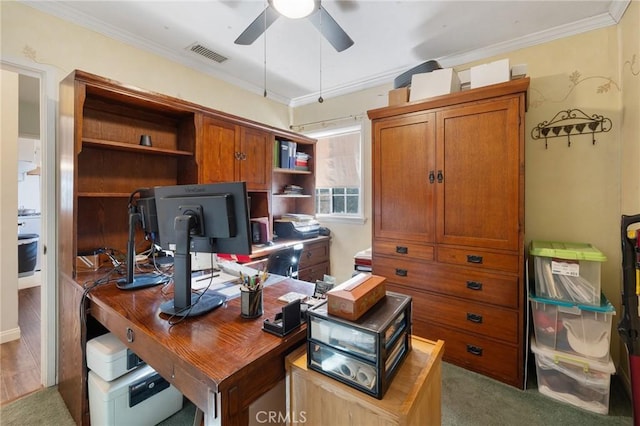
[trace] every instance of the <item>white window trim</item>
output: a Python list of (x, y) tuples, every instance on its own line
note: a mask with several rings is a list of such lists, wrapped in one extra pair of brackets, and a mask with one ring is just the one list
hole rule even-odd
[(360, 180), (359, 215), (329, 214), (315, 214), (317, 220), (324, 222), (340, 223), (351, 224), (366, 224), (366, 219), (364, 209), (364, 189), (365, 185), (364, 178), (364, 159), (363, 161), (364, 153), (363, 141), (364, 135), (364, 123), (360, 122), (358, 124), (335, 129), (318, 131), (305, 133), (306, 136), (316, 139), (332, 136), (337, 136), (358, 131), (360, 134)]

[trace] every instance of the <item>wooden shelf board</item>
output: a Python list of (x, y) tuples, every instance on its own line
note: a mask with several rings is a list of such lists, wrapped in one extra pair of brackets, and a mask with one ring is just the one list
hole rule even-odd
[(274, 168), (273, 171), (274, 173), (293, 174), (311, 174), (313, 173), (309, 170), (299, 170), (283, 168)]
[(307, 198), (311, 197), (311, 195), (303, 194), (273, 194), (274, 197), (283, 198)]
[(142, 146), (140, 145), (114, 141), (90, 138), (83, 138), (83, 146), (115, 150), (134, 152), (143, 152), (149, 154), (180, 156), (193, 156), (193, 152), (168, 149), (153, 147)]
[(125, 198), (130, 196), (130, 193), (112, 193), (90, 192), (78, 192), (78, 197), (91, 198)]

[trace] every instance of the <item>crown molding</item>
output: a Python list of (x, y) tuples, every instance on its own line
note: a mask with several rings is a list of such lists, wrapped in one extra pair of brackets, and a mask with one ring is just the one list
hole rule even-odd
[[(23, 3), (46, 13), (88, 29), (141, 50), (152, 53), (174, 62), (190, 68), (261, 96), (264, 94), (264, 88), (257, 86), (235, 77), (221, 70), (212, 68), (210, 63), (192, 55), (186, 50), (182, 53), (178, 53), (161, 45), (109, 25), (95, 18), (79, 12), (72, 8), (59, 2), (39, 1), (35, 2), (19, 0)], [(289, 98), (274, 92), (268, 91), (268, 99), (287, 105), (291, 102)]]
[[(451, 55), (444, 56), (436, 59), (442, 67), (452, 67), (480, 60), (548, 42), (617, 24), (623, 15), (631, 0), (612, 1), (609, 12), (596, 16), (528, 35), (505, 42), (496, 44), (483, 48)], [(366, 80), (356, 82), (322, 91), (322, 97), (326, 99), (390, 83), (397, 76), (408, 68), (402, 69), (371, 77)], [(296, 107), (315, 102), (320, 94), (316, 92), (305, 96), (292, 99), (289, 106)]]
[[(253, 93), (263, 95), (264, 88), (248, 83), (218, 69), (213, 69), (198, 58), (188, 56), (187, 50), (182, 55), (153, 42), (122, 31), (106, 24), (94, 18), (78, 12), (62, 3), (57, 2), (20, 0), (22, 3), (127, 44), (139, 49), (153, 53)], [(502, 54), (617, 24), (620, 20), (632, 0), (613, 0), (610, 5), (609, 11), (600, 15), (556, 27), (505, 42), (495, 44), (487, 47), (445, 56), (436, 59), (443, 67), (451, 67), (476, 61)], [(398, 74), (405, 72), (408, 67), (404, 67), (356, 81), (315, 92), (295, 98), (289, 98), (278, 93), (268, 92), (268, 98), (293, 108), (316, 102), (321, 94), (324, 100), (391, 83)]]

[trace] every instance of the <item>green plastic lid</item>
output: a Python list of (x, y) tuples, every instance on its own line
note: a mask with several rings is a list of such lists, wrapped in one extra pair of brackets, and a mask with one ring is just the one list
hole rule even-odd
[(590, 261), (603, 262), (607, 260), (606, 256), (600, 251), (592, 245), (587, 243), (560, 242), (544, 241), (531, 241), (529, 253), (534, 256), (551, 257), (572, 260), (585, 260)]

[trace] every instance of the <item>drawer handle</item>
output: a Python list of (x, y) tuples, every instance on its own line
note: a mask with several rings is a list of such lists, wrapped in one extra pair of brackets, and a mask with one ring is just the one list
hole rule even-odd
[(483, 262), (483, 258), (482, 256), (474, 255), (467, 255), (467, 262), (469, 263), (482, 264)]
[(430, 184), (433, 184), (435, 180), (435, 174), (433, 170), (432, 169), (429, 173), (429, 180)]
[(132, 329), (127, 327), (126, 332), (126, 336), (128, 344), (133, 342), (135, 337)]
[(468, 321), (470, 321), (476, 323), (481, 323), (483, 322), (483, 318), (482, 315), (477, 314), (468, 312), (466, 315)]
[(469, 289), (473, 290), (478, 291), (482, 290), (483, 285), (481, 282), (471, 281), (467, 281), (466, 283), (466, 287)]
[(467, 352), (468, 352), (473, 355), (478, 356), (482, 356), (483, 350), (482, 348), (474, 345), (467, 344)]
[(396, 246), (396, 253), (403, 254), (408, 254), (408, 247), (400, 246)]
[(408, 271), (405, 269), (396, 268), (396, 275), (400, 276), (405, 277), (408, 275)]

